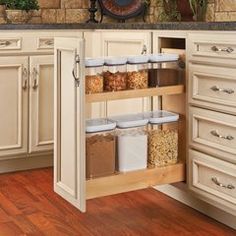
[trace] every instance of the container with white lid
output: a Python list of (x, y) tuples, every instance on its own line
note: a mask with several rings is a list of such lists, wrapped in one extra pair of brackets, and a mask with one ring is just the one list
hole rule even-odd
[(149, 55), (149, 62), (154, 63), (158, 63), (170, 61), (177, 61), (179, 59), (179, 55), (177, 54), (160, 53), (159, 53), (157, 54), (153, 54)]
[(118, 164), (118, 170), (121, 172), (125, 172), (138, 170), (147, 168), (147, 140), (148, 140), (146, 128), (147, 128), (148, 119), (144, 118), (143, 114), (136, 114), (134, 115), (123, 116), (115, 117), (110, 118), (116, 122), (117, 122), (117, 129), (116, 133), (117, 137), (117, 142)]
[(175, 164), (178, 162), (178, 125), (179, 115), (171, 112), (165, 111), (153, 111), (155, 112), (146, 113), (145, 116), (149, 118), (149, 123), (150, 125), (148, 133), (148, 161), (149, 167), (160, 167)]
[(107, 91), (111, 92), (112, 91), (117, 91), (126, 90), (127, 88), (127, 68), (126, 64), (127, 62), (127, 58), (125, 57), (108, 57), (110, 58), (105, 58), (105, 72), (103, 73), (104, 79), (104, 90)]
[(116, 152), (116, 140), (115, 131), (116, 123), (111, 121), (107, 119), (95, 119), (86, 121), (86, 176), (89, 180), (89, 178), (93, 178), (111, 175), (115, 174)]
[(86, 94), (102, 93), (103, 91), (103, 73), (104, 59), (100, 58), (95, 59), (91, 58), (87, 58), (85, 61), (85, 70), (86, 76), (85, 81), (86, 89)]

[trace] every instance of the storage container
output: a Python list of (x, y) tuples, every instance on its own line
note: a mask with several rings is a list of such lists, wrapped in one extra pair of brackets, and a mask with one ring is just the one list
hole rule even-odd
[(149, 115), (149, 123), (150, 125), (148, 133), (148, 167), (160, 167), (178, 163), (178, 125), (179, 115), (172, 113), (164, 111), (158, 111), (156, 112), (152, 112), (146, 115), (147, 118)]
[(103, 74), (104, 78), (104, 90), (107, 91), (111, 92), (112, 91), (117, 91), (126, 90), (127, 88), (127, 68), (126, 64), (127, 62), (127, 58), (117, 57), (118, 58), (112, 57), (114, 58), (109, 58), (105, 59), (106, 70)]
[(103, 74), (104, 59), (86, 59), (85, 62), (86, 72), (85, 70), (86, 76), (85, 80), (86, 88), (86, 94), (100, 93), (103, 92), (103, 87), (104, 83), (103, 78)]
[(86, 123), (86, 178), (93, 178), (111, 175), (115, 173), (116, 153), (116, 142), (115, 131), (116, 123), (111, 121), (107, 119), (97, 119), (95, 120), (88, 120)]
[(138, 170), (147, 168), (147, 142), (148, 140), (146, 128), (147, 128), (148, 119), (143, 116), (143, 114), (136, 114), (138, 115), (133, 115), (117, 117), (110, 118), (117, 122), (117, 139), (118, 167), (119, 172), (125, 172)]
[(128, 57), (128, 64), (127, 68), (128, 72), (127, 77), (127, 89), (144, 89), (148, 87), (148, 66), (149, 56), (145, 55), (142, 55), (138, 56)]

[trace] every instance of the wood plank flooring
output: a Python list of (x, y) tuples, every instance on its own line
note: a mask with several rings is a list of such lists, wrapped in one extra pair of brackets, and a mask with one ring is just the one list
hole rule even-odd
[(90, 236), (94, 235), (103, 236), (146, 236), (150, 236), (154, 235), (161, 236), (182, 236), (186, 235), (209, 236), (236, 236), (236, 231), (229, 228), (166, 196), (152, 189), (137, 191), (88, 201), (87, 213), (83, 214), (66, 202), (52, 191), (52, 169), (42, 169), (31, 171), (21, 172), (10, 174), (0, 175), (0, 236), (36, 236), (40, 235), (53, 236)]

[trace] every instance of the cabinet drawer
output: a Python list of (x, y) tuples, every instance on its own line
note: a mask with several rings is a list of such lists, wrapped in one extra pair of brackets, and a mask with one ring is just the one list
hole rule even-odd
[(13, 50), (21, 50), (22, 48), (22, 39), (20, 37), (12, 38), (5, 38), (0, 37), (0, 51)]
[(211, 103), (222, 105), (224, 110), (228, 110), (225, 106), (236, 107), (236, 78), (235, 76), (236, 72), (236, 68), (230, 68), (202, 65), (191, 63), (189, 63), (189, 83), (190, 89), (189, 87), (190, 102), (194, 104), (198, 104), (198, 102)]
[(211, 156), (206, 155), (192, 150), (190, 150), (190, 182), (190, 189), (191, 189), (204, 197), (208, 198), (220, 203), (225, 206), (231, 206), (232, 209), (236, 210), (236, 165), (217, 159)]
[(236, 116), (228, 115), (226, 114), (198, 108), (190, 107), (190, 136), (189, 134), (190, 141), (190, 145), (191, 145), (202, 150), (218, 156), (223, 159), (230, 160), (236, 163)]
[[(236, 34), (234, 33), (228, 32), (224, 32), (224, 34), (220, 33), (216, 33), (196, 34), (198, 33), (189, 34), (189, 40), (188, 47), (190, 55), (190, 59), (193, 60), (195, 59), (200, 60), (205, 60), (209, 63), (213, 62), (209, 60), (209, 56), (213, 61), (214, 59), (212, 58), (220, 59), (223, 64), (225, 64), (227, 60), (229, 64), (236, 64), (236, 62), (232, 59), (236, 59)], [(227, 59), (226, 61), (224, 60)]]

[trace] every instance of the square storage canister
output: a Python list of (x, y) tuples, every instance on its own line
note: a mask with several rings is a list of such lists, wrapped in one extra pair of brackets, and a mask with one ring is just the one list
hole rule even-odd
[(148, 121), (145, 117), (144, 119), (143, 114), (132, 115), (119, 117), (110, 118), (117, 122), (117, 142), (118, 164), (118, 170), (121, 172), (125, 172), (138, 170), (147, 168), (147, 134), (146, 130)]
[(107, 119), (97, 119), (95, 120), (88, 120), (86, 123), (86, 178), (93, 178), (111, 175), (115, 173), (116, 151), (116, 142), (115, 131), (116, 123), (111, 121)]
[(149, 117), (150, 128), (148, 134), (148, 167), (160, 167), (175, 164), (178, 162), (178, 125), (179, 115), (165, 111), (158, 111), (154, 112), (147, 113), (147, 117)]

